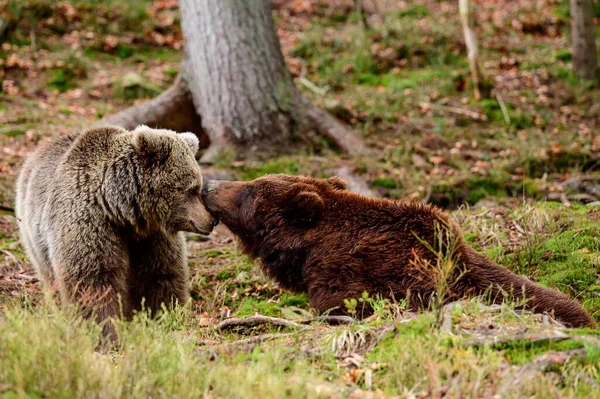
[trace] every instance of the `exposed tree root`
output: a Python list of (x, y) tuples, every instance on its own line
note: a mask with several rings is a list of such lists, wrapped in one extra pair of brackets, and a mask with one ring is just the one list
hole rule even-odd
[(318, 316), (316, 317), (298, 321), (298, 323), (305, 324), (309, 324), (315, 322), (323, 322), (332, 325), (353, 324), (356, 320), (350, 316), (334, 315), (328, 315), (326, 316)]
[(365, 145), (363, 141), (347, 128), (340, 122), (326, 111), (319, 107), (313, 104), (310, 100), (299, 94), (299, 102), (303, 105), (309, 123), (314, 126), (317, 131), (334, 146), (344, 152), (352, 156), (368, 155), (370, 151)]
[(95, 124), (95, 126), (110, 125), (115, 125), (130, 130), (140, 125), (170, 129), (177, 131), (187, 131), (195, 133), (200, 139), (200, 147), (204, 148), (208, 146), (208, 138), (201, 125), (201, 118), (196, 112), (192, 99), (191, 93), (185, 81), (179, 73), (172, 86), (158, 96), (150, 100), (128, 108), (115, 114), (105, 117)]
[(242, 318), (230, 318), (222, 321), (214, 327), (216, 330), (220, 331), (233, 328), (242, 326), (246, 327), (250, 327), (262, 324), (268, 324), (299, 329), (304, 329), (308, 327), (285, 319), (258, 315), (260, 316), (253, 316)]
[[(133, 129), (140, 125), (145, 125), (170, 129), (177, 131), (189, 131), (197, 134), (200, 139), (200, 148), (208, 148), (200, 162), (211, 163), (219, 152), (228, 147), (228, 139), (230, 135), (226, 126), (214, 127), (209, 137), (202, 127), (201, 118), (197, 113), (190, 90), (185, 80), (180, 73), (171, 87), (157, 97), (104, 118), (93, 126), (114, 125), (129, 129)], [(327, 112), (316, 106), (308, 99), (298, 93), (298, 101), (305, 111), (305, 116), (309, 125), (313, 127), (336, 148), (352, 156), (368, 155), (369, 151), (364, 142), (349, 129)]]

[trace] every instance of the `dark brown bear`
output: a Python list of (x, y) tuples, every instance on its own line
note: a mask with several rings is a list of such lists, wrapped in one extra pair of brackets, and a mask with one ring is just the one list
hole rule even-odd
[(345, 182), (337, 178), (323, 179), (282, 175), (268, 175), (249, 182), (210, 181), (203, 188), (204, 202), (211, 213), (222, 221), (238, 238), (241, 251), (260, 260), (264, 271), (284, 288), (295, 291), (307, 292), (312, 306), (320, 312), (331, 310), (335, 313), (342, 313), (346, 310), (344, 299), (361, 297), (363, 292), (399, 300), (408, 296), (410, 308), (414, 310), (428, 306), (440, 279), (436, 277), (440, 256), (455, 262), (454, 272), (450, 274), (447, 300), (487, 294), (496, 302), (502, 301), (508, 293), (514, 299), (528, 298), (526, 306), (537, 312), (549, 312), (566, 325), (595, 327), (594, 321), (579, 304), (558, 291), (540, 286), (495, 264), (466, 244), (458, 228), (443, 211), (427, 205), (369, 198), (347, 191)]

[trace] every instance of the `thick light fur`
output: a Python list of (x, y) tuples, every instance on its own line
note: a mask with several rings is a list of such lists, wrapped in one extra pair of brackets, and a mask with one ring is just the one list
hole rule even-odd
[[(189, 298), (188, 270), (183, 231), (208, 234), (214, 225), (214, 219), (208, 214), (200, 200), (202, 176), (194, 155), (198, 148), (198, 139), (192, 134), (183, 134), (141, 126), (132, 131), (111, 127), (94, 128), (81, 134), (57, 138), (42, 145), (26, 160), (17, 182), (16, 210), (22, 243), (43, 283), (58, 288), (64, 300), (79, 302), (90, 314), (94, 311), (99, 322), (117, 316), (130, 317), (135, 310), (141, 309), (142, 303), (153, 312), (159, 311), (162, 305), (185, 304)], [(114, 327), (107, 321), (103, 332), (114, 337)]]

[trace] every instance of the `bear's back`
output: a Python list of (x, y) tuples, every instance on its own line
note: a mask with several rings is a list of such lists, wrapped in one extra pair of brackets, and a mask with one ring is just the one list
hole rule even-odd
[(44, 278), (50, 278), (52, 274), (48, 251), (47, 233), (42, 219), (45, 206), (57, 175), (58, 166), (77, 138), (76, 134), (59, 137), (41, 145), (28, 157), (20, 171), (16, 187), (16, 213), (19, 223), (20, 236), (23, 244), (34, 264)]

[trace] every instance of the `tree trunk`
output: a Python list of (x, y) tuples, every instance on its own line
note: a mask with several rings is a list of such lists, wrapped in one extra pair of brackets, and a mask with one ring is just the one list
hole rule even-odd
[(294, 120), (300, 120), (300, 115), (294, 115), (296, 91), (284, 62), (272, 18), (269, 3), (265, 0), (180, 0), (182, 28), (186, 45), (187, 79), (192, 92), (197, 111), (202, 116), (203, 126), (216, 148), (232, 144), (237, 153), (245, 157), (269, 149), (278, 152), (290, 144)]
[(312, 127), (336, 147), (351, 155), (359, 155), (369, 153), (363, 142), (336, 119), (307, 100), (296, 88), (286, 67), (271, 14), (270, 0), (180, 0), (181, 20), (186, 52), (186, 56), (180, 76), (169, 90), (152, 100), (104, 119), (98, 124), (115, 124), (129, 128), (137, 124), (162, 127), (176, 120), (179, 128), (197, 132), (205, 132), (211, 144), (202, 157), (203, 161), (210, 162), (222, 150), (229, 148), (234, 150), (238, 158), (262, 158), (294, 149), (294, 142)]
[(572, 18), (572, 60), (574, 73), (579, 77), (585, 79), (597, 79), (598, 73), (597, 53), (595, 41), (595, 31), (593, 11), (593, 0), (570, 0), (570, 10)]

